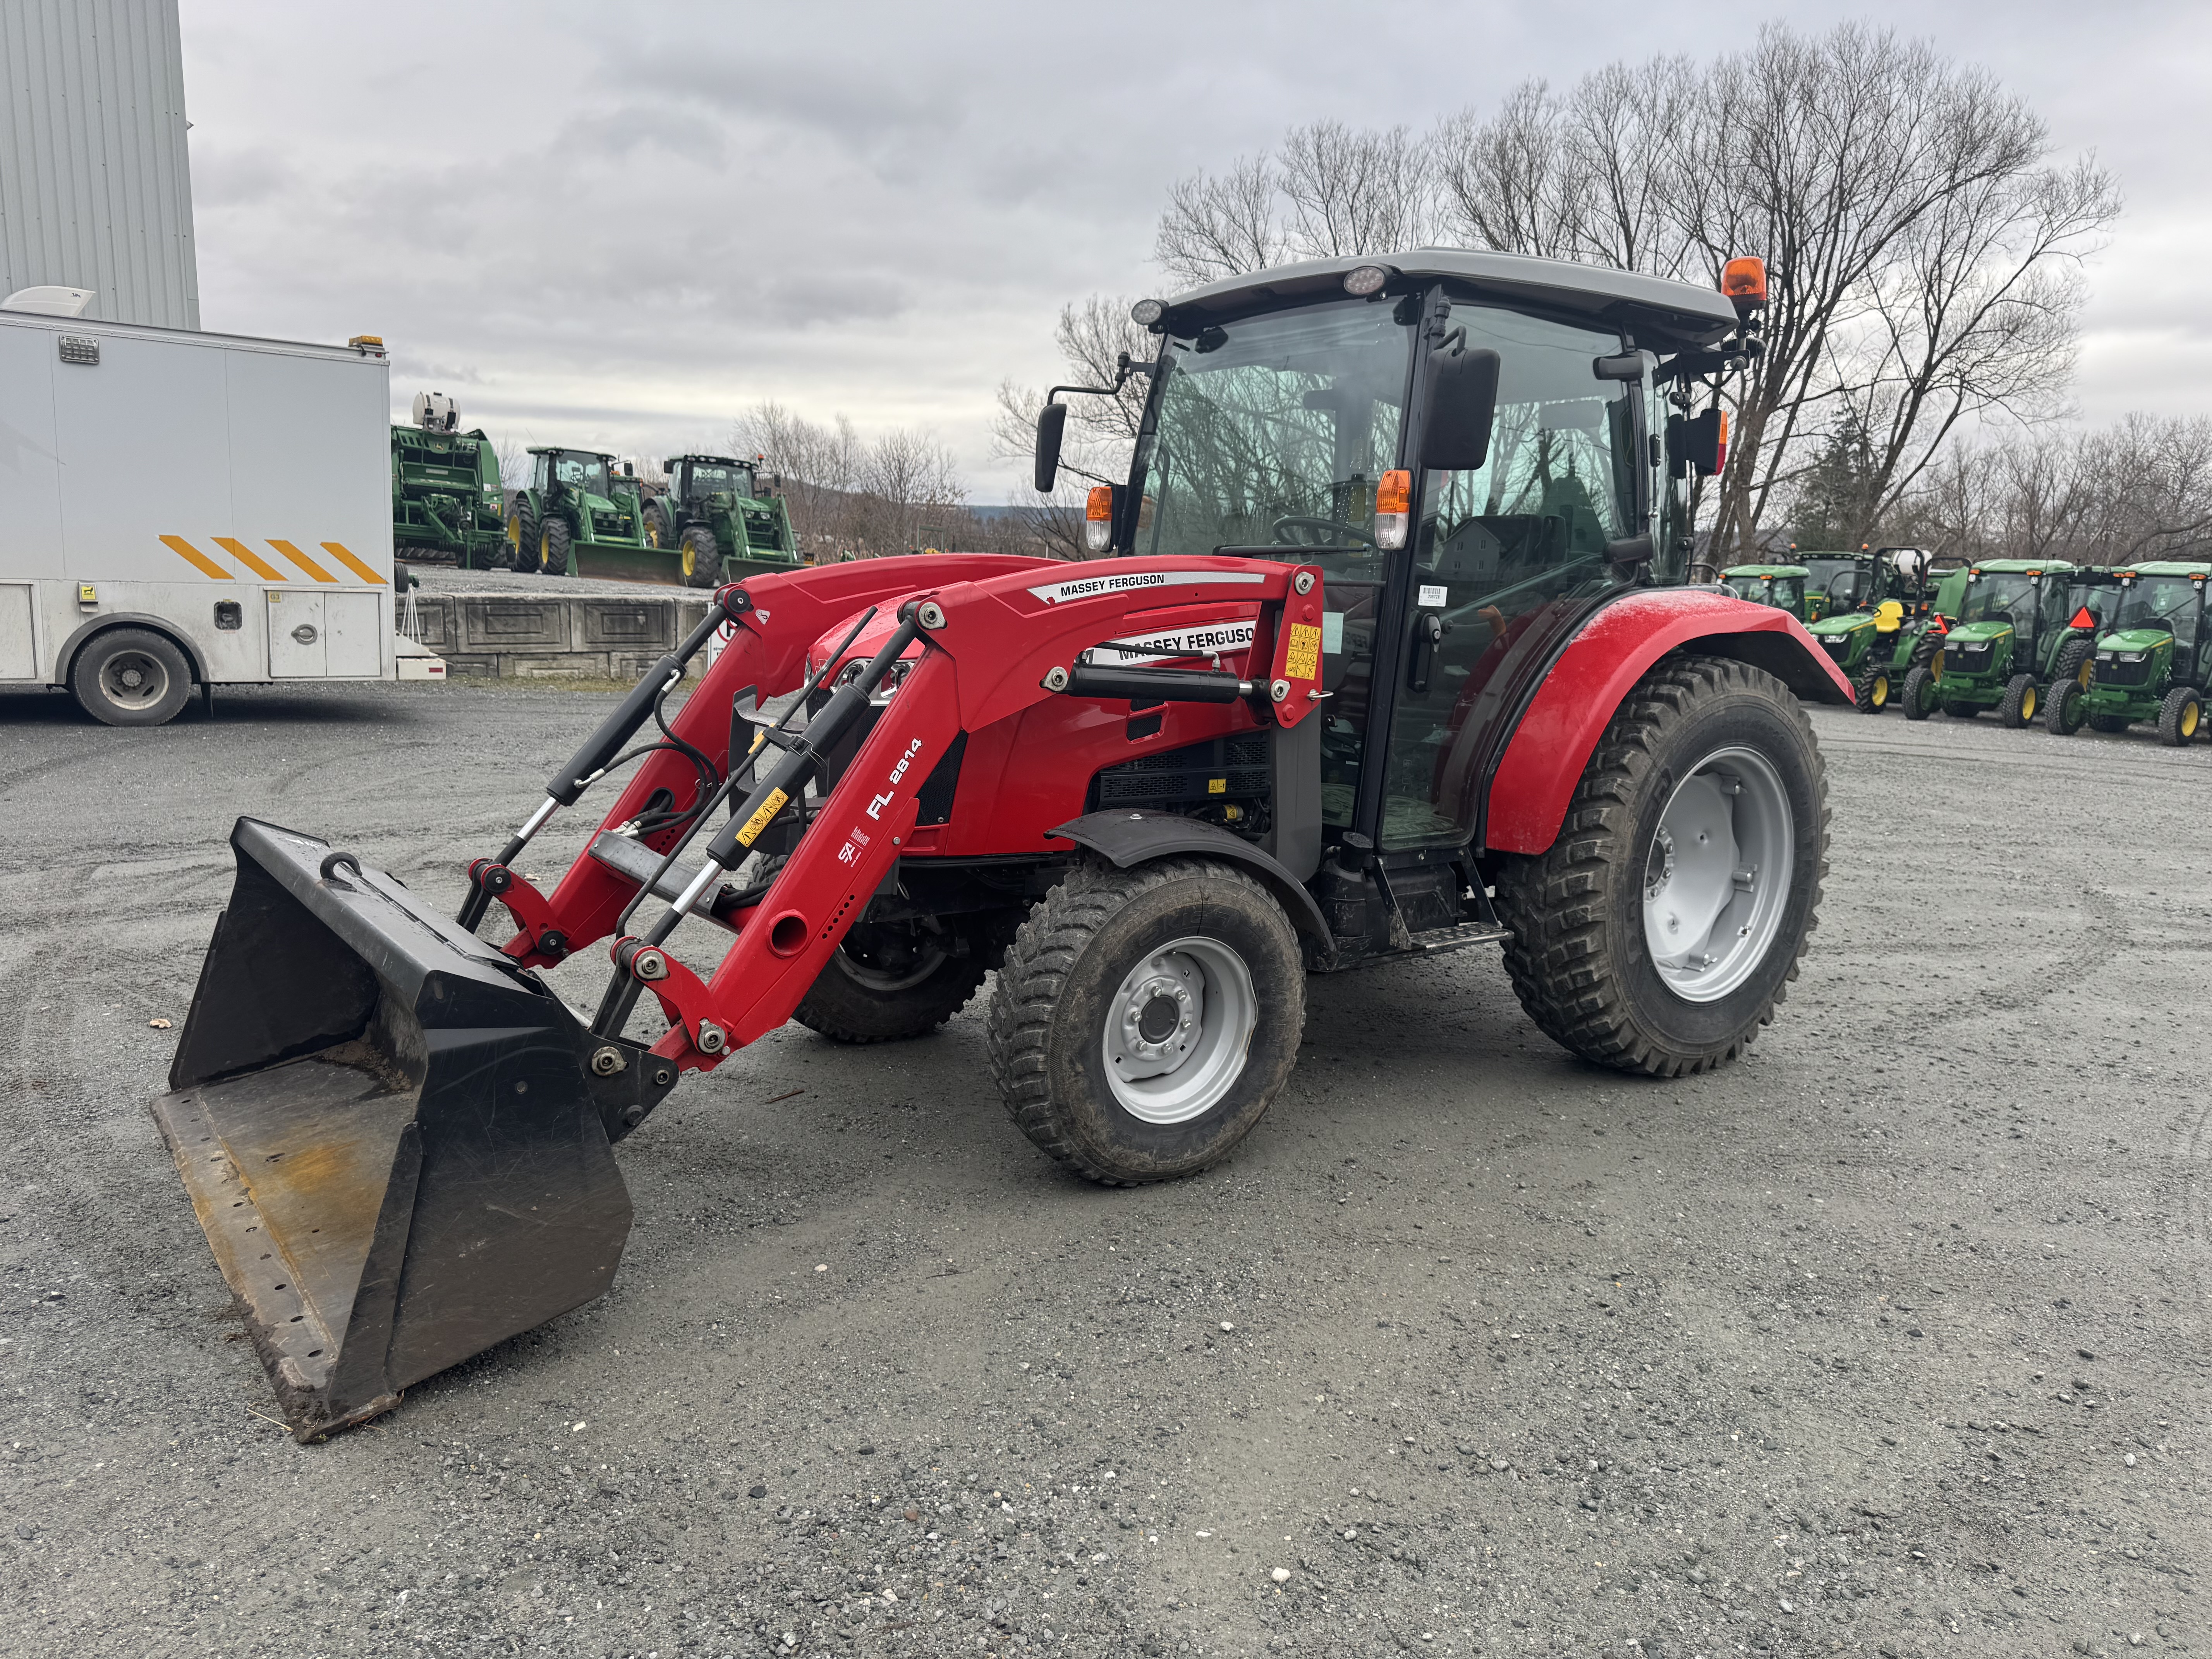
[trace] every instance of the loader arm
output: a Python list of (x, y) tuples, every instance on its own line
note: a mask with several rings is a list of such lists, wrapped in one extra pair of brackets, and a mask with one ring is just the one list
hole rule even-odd
[[(662, 954), (646, 957), (653, 977), (638, 975), (635, 941), (617, 942), (617, 973), (631, 975), (657, 998), (672, 1024), (653, 1051), (685, 1070), (703, 1070), (787, 1021), (893, 868), (915, 827), (922, 784), (956, 738), (1058, 695), (1087, 695), (1068, 673), (1083, 651), (1145, 625), (1149, 612), (1206, 603), (1259, 604), (1249, 694), (1287, 728), (1318, 708), (1322, 587), (1318, 571), (1218, 557), (1118, 562), (1112, 575), (1039, 580), (1036, 569), (938, 588), (908, 603), (909, 614), (942, 613), (921, 635), (923, 651), (764, 894), (736, 918), (740, 933), (709, 978), (702, 981)], [(732, 817), (735, 823), (783, 805), (762, 784)]]

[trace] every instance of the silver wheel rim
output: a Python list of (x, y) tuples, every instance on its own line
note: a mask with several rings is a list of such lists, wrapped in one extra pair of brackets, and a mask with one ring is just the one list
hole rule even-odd
[(1164, 1126), (1188, 1122), (1217, 1105), (1242, 1073), (1257, 1019), (1257, 1003), (1249, 969), (1238, 952), (1219, 940), (1194, 936), (1176, 939), (1146, 953), (1108, 1000), (1103, 1048), (1107, 1080), (1118, 1104), (1142, 1121)]
[(109, 658), (102, 665), (99, 676), (103, 693), (112, 704), (126, 709), (137, 710), (158, 704), (168, 690), (168, 675), (165, 666), (155, 658), (143, 651), (124, 650)]
[(1747, 748), (1727, 748), (1705, 757), (1680, 782), (1663, 811), (1644, 865), (1643, 918), (1647, 946), (1662, 982), (1685, 1001), (1712, 1002), (1736, 991), (1765, 959), (1781, 932), (1794, 874), (1794, 816), (1779, 775), (1767, 757)]

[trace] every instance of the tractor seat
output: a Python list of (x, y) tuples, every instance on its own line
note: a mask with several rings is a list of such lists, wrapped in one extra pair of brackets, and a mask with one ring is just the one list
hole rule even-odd
[(1886, 635), (1898, 631), (1902, 625), (1904, 609), (1900, 602), (1893, 599), (1884, 601), (1877, 606), (1875, 613), (1876, 631)]

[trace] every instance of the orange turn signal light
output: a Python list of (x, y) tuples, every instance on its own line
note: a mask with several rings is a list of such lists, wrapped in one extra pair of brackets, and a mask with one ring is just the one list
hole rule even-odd
[(1395, 550), (1406, 546), (1410, 520), (1412, 474), (1408, 470), (1396, 469), (1384, 471), (1377, 483), (1375, 520), (1376, 545), (1383, 550)]
[(1763, 307), (1768, 300), (1767, 274), (1763, 258), (1756, 257), (1741, 257), (1729, 260), (1723, 267), (1720, 285), (1722, 293), (1734, 302), (1740, 311)]
[(1110, 485), (1097, 485), (1089, 491), (1085, 508), (1085, 547), (1086, 552), (1096, 554), (1108, 551), (1111, 544), (1114, 491)]

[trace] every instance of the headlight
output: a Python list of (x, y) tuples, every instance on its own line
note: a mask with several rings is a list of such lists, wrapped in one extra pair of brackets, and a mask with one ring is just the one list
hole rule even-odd
[(2143, 652), (2133, 652), (2121, 654), (2118, 659), (2124, 662), (2135, 663), (2145, 660), (2147, 653)]

